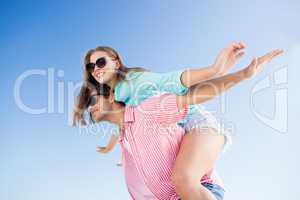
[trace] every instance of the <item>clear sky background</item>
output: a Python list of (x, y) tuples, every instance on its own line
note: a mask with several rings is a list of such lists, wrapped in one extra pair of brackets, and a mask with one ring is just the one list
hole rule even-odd
[[(59, 199), (86, 200), (109, 199), (116, 200), (129, 198), (124, 180), (122, 168), (115, 166), (120, 157), (120, 148), (105, 156), (94, 151), (97, 145), (103, 145), (108, 136), (103, 138), (100, 134), (83, 134), (69, 125), (70, 106), (73, 93), (68, 86), (80, 83), (82, 76), (82, 60), (86, 51), (99, 45), (110, 45), (119, 52), (127, 66), (141, 66), (157, 72), (165, 72), (185, 68), (196, 68), (210, 65), (221, 48), (234, 41), (244, 41), (247, 45), (247, 53), (233, 71), (240, 69), (248, 64), (254, 56), (262, 55), (274, 48), (283, 48), (287, 53), (266, 66), (263, 72), (253, 79), (243, 83), (229, 91), (226, 95), (206, 104), (207, 108), (234, 127), (233, 135), (234, 144), (218, 161), (217, 168), (227, 187), (226, 199), (235, 200), (267, 200), (296, 199), (300, 197), (299, 182), (299, 168), (300, 138), (298, 129), (300, 109), (299, 101), (300, 47), (300, 37), (299, 18), (300, 2), (296, 0), (282, 1), (261, 0), (245, 1), (230, 0), (224, 1), (167, 0), (137, 1), (114, 0), (108, 1), (93, 0), (81, 1), (54, 1), (1, 1), (0, 12), (0, 64), (2, 73), (0, 98), (1, 102), (0, 145), (0, 200), (38, 200)], [(31, 114), (24, 111), (14, 96), (16, 82), (21, 75), (33, 69), (42, 71), (45, 75), (34, 75), (26, 78), (22, 83), (20, 89), (20, 96), (23, 103), (32, 108), (46, 108), (46, 112), (39, 114)], [(53, 87), (53, 112), (48, 103), (48, 69), (54, 70)], [(257, 87), (265, 89), (253, 94)], [(64, 88), (63, 92), (59, 93), (59, 88)], [(250, 103), (252, 97), (254, 106)]]

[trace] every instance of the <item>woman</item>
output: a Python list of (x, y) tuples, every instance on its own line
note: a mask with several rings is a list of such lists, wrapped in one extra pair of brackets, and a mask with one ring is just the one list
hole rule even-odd
[[(156, 94), (160, 91), (169, 92), (179, 95), (185, 94), (188, 90), (188, 88), (202, 81), (207, 81), (223, 74), (234, 65), (237, 60), (243, 55), (243, 49), (246, 47), (241, 43), (235, 43), (221, 51), (214, 64), (210, 67), (202, 69), (180, 71), (164, 74), (157, 74), (143, 71), (139, 68), (131, 69), (125, 67), (116, 51), (108, 47), (100, 47), (88, 52), (85, 58), (85, 81), (94, 85), (98, 83), (106, 83), (115, 90), (115, 100), (126, 104), (132, 106), (138, 105), (147, 98)], [(228, 137), (224, 137), (221, 133), (219, 126), (211, 115), (197, 106), (190, 106), (187, 117), (177, 123), (185, 129), (186, 133), (183, 138), (180, 150), (174, 166), (172, 177), (177, 193), (184, 199), (199, 199), (205, 190), (199, 182), (206, 172), (213, 168), (214, 163), (221, 151), (224, 143), (228, 142)], [(81, 92), (74, 117), (78, 121), (83, 121), (83, 110), (87, 109), (87, 99)], [(260, 62), (264, 62), (264, 58), (271, 59), (282, 52), (277, 50), (261, 58)]]

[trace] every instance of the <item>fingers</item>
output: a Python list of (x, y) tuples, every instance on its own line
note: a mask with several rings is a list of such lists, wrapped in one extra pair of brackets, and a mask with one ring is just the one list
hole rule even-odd
[(237, 43), (234, 43), (229, 46), (232, 47), (232, 49), (239, 49), (240, 47), (241, 46)]
[(278, 56), (283, 53), (283, 50), (279, 49), (275, 49), (277, 50), (274, 50), (270, 52), (259, 58), (259, 60), (260, 64), (264, 64), (270, 61), (274, 58)]
[(235, 42), (233, 43), (232, 43), (222, 50), (222, 53), (225, 53), (225, 55), (229, 55), (238, 56), (238, 58), (242, 56), (245, 53), (240, 53), (245, 50), (246, 45), (242, 42)]
[(276, 49), (278, 50), (273, 51), (272, 58), (276, 57), (277, 56), (278, 56), (284, 52), (284, 51), (280, 49)]
[(241, 58), (245, 53), (246, 52), (242, 51), (240, 52), (235, 55), (237, 59)]
[(97, 146), (96, 151), (101, 152), (105, 150), (107, 148), (103, 147), (98, 147)]
[(277, 53), (277, 50), (273, 50), (275, 51), (272, 51), (263, 56), (265, 60), (266, 59), (269, 60), (273, 58)]
[(245, 47), (245, 44), (241, 42), (237, 43), (234, 43), (233, 46), (234, 47), (233, 51), (234, 55), (236, 58), (237, 59), (241, 58), (245, 53), (244, 51)]
[(244, 48), (246, 48), (246, 44), (242, 42), (240, 42), (240, 45)]
[(245, 43), (241, 42), (237, 43), (239, 44), (239, 47), (243, 49), (247, 47), (246, 46)]
[(259, 63), (256, 68), (258, 72), (259, 71), (261, 70), (263, 65), (269, 62), (276, 57), (283, 53), (283, 50), (279, 49), (275, 49), (277, 50), (274, 50), (268, 53), (259, 59), (260, 60)]
[(230, 44), (228, 48), (229, 50), (228, 54), (229, 53), (233, 53), (234, 56), (238, 58), (239, 58), (243, 55), (244, 55), (245, 44), (241, 42), (237, 42)]
[(230, 45), (229, 46), (235, 50), (243, 49), (247, 46), (242, 42), (237, 42), (233, 43)]

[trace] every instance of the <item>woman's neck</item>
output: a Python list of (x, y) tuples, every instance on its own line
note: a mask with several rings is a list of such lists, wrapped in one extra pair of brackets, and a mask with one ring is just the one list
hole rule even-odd
[(127, 77), (126, 76), (128, 72), (126, 71), (119, 71), (119, 72), (115, 74), (113, 78), (107, 83), (112, 89), (114, 89), (116, 85), (120, 82), (121, 79), (118, 78), (118, 73), (121, 73), (121, 76)]
[(119, 81), (116, 74), (112, 79), (113, 80), (111, 80), (107, 83), (113, 90), (118, 83)]

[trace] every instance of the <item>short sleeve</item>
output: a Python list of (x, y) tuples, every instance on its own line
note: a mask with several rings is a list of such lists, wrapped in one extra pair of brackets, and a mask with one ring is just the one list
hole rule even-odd
[(177, 95), (169, 94), (162, 94), (164, 95), (160, 95), (154, 96), (149, 98), (145, 101), (139, 106), (137, 108), (139, 111), (145, 115), (148, 115), (150, 119), (151, 118), (155, 119), (157, 122), (162, 123), (168, 124), (175, 123), (182, 119), (186, 116), (188, 111), (188, 107), (185, 108), (179, 111), (179, 109), (177, 105), (176, 96)]
[(166, 73), (163, 73), (159, 74), (160, 78), (159, 79), (158, 86), (160, 91), (162, 91), (178, 95), (183, 95), (187, 93), (189, 89), (187, 87), (182, 84), (181, 77), (182, 73), (186, 70), (184, 68), (183, 70), (179, 70)]
[(115, 100), (119, 102), (122, 102), (129, 106), (135, 106), (139, 104), (137, 103), (136, 102), (134, 96), (136, 89), (140, 85), (139, 80), (141, 80), (139, 77), (145, 72), (139, 72), (131, 71), (126, 74), (126, 78), (124, 80), (120, 80), (116, 85), (114, 89)]
[(124, 80), (122, 80), (115, 86), (114, 91), (115, 99), (116, 101), (125, 103), (127, 105), (128, 100), (129, 102), (130, 96), (130, 92), (131, 92), (127, 82)]

